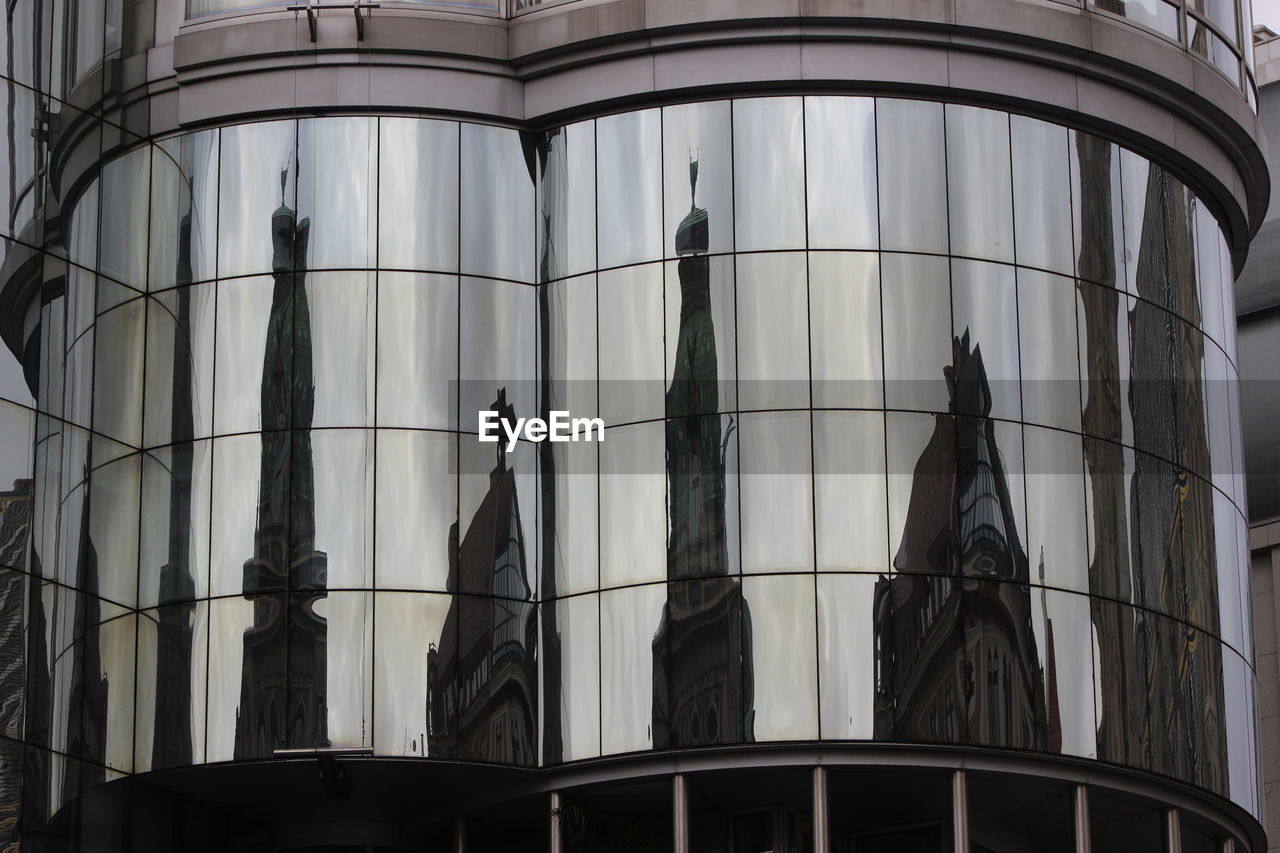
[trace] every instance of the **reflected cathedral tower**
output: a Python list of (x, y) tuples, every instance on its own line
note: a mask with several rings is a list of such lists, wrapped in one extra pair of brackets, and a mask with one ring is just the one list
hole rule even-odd
[(708, 212), (696, 206), (697, 160), (690, 164), (691, 208), (675, 234), (681, 297), (680, 321), (673, 376), (666, 394), (666, 469), (670, 518), (667, 548), (667, 598), (653, 643), (653, 690), (652, 735), (654, 748), (674, 748), (722, 743), (741, 743), (754, 741), (754, 683), (750, 613), (739, 579), (731, 576), (726, 525), (726, 456), (733, 424), (725, 428), (719, 413), (719, 383), (715, 327), (711, 308)]
[(272, 217), (274, 291), (268, 324), (261, 394), (262, 452), (254, 555), (243, 566), (243, 595), (254, 604), (254, 625), (245, 632), (240, 701), (236, 725), (235, 758), (268, 757), (277, 747), (327, 747), (326, 691), (327, 687), (326, 621), (314, 607), (327, 593), (327, 555), (315, 549), (314, 471), (310, 435), (314, 403), (310, 317), (305, 281), (310, 219), (297, 220), (295, 211), (284, 203), (288, 169), (281, 172), (282, 203)]

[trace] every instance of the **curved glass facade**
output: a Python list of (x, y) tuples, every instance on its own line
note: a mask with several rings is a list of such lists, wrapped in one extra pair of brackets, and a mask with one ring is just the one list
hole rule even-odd
[[(0, 376), (5, 454), (1, 606), (26, 613), (26, 710), (0, 719), (49, 815), (89, 784), (122, 774), (270, 756), (281, 748), (366, 747), (375, 754), (541, 767), (648, 750), (765, 742), (870, 741), (991, 746), (1077, 756), (1159, 773), (1223, 795), (1257, 815), (1257, 765), (1229, 257), (1220, 227), (1191, 191), (1161, 166), (1097, 137), (1020, 115), (918, 100), (810, 95), (693, 103), (611, 115), (534, 134), (464, 122), (407, 118), (317, 118), (238, 125), (167, 138), (111, 158), (68, 208), (61, 245), (27, 253), (40, 298), (38, 377), (7, 354)], [(477, 414), (490, 409), (511, 420), (560, 411), (605, 422), (603, 442), (481, 443)]]

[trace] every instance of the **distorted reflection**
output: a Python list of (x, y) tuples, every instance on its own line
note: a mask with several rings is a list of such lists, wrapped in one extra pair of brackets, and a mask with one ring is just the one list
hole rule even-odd
[[(1184, 192), (1169, 175), (1153, 166), (1146, 175), (1140, 219), (1125, 205), (1126, 244), (1137, 242), (1137, 262), (1132, 264), (1132, 286), (1142, 298), (1124, 318), (1124, 302), (1114, 289), (1080, 285), (1087, 343), (1088, 397), (1083, 418), (1085, 432), (1104, 440), (1086, 439), (1085, 457), (1092, 498), (1090, 593), (1116, 601), (1146, 604), (1218, 631), (1218, 617), (1212, 501), (1208, 486), (1185, 468), (1121, 448), (1127, 406), (1135, 443), (1193, 467), (1207, 465), (1202, 396), (1191, 379), (1200, 376), (1202, 343), (1189, 344), (1177, 320), (1156, 305), (1188, 307), (1182, 280), (1195, 266), (1189, 243), (1175, 236), (1189, 232)], [(1222, 669), (1219, 647), (1195, 641), (1196, 631), (1161, 629), (1158, 615), (1095, 598), (1091, 602), (1100, 666), (1097, 727), (1099, 759), (1147, 767), (1221, 791), (1225, 787)], [(1110, 198), (1111, 146), (1079, 134), (1077, 146), (1083, 184), (1096, 190), (1084, 195), (1079, 266), (1082, 276), (1105, 282), (1117, 280), (1111, 252), (1116, 224)], [(1123, 360), (1125, 344), (1132, 347), (1128, 370)], [(1180, 709), (1205, 708), (1205, 714), (1185, 714)], [(1119, 390), (1128, 381), (1128, 399), (1122, 401)], [(1129, 478), (1125, 458), (1134, 459)]]
[(679, 226), (675, 238), (681, 293), (680, 323), (674, 374), (666, 395), (666, 459), (669, 519), (667, 550), (667, 599), (653, 643), (653, 747), (660, 748), (754, 741), (754, 679), (750, 613), (739, 578), (731, 577), (726, 524), (726, 451), (733, 422), (725, 429), (719, 416), (705, 414), (718, 408), (718, 367), (709, 286), (708, 211), (696, 206), (697, 160), (690, 163), (691, 209)]
[(933, 433), (916, 463), (900, 547), (892, 563), (897, 573), (877, 580), (873, 606), (877, 650), (875, 732), (876, 739), (941, 741), (1046, 750), (1050, 741), (1049, 720), (1057, 717), (1056, 709), (1046, 709), (1044, 673), (1040, 666), (1032, 626), (1028, 560), (1020, 539), (1009, 479), (990, 415), (992, 399), (980, 346), (971, 345), (968, 329), (953, 341), (953, 362), (944, 369), (950, 398), (949, 414), (936, 416)]
[(271, 218), (274, 287), (268, 325), (261, 391), (262, 448), (254, 555), (243, 564), (243, 596), (253, 603), (253, 625), (244, 632), (240, 699), (236, 722), (235, 755), (237, 759), (269, 756), (277, 747), (327, 747), (327, 625), (313, 605), (327, 594), (327, 555), (315, 549), (315, 489), (310, 432), (314, 403), (310, 317), (305, 281), (310, 219), (299, 220), (284, 198), (289, 176), (287, 166), (281, 173), (281, 204)]
[[(538, 693), (536, 652), (537, 620), (526, 570), (526, 544), (514, 468), (508, 466), (505, 443), (498, 441), (496, 465), (489, 475), (489, 487), (460, 541), (457, 521), (451, 526), (448, 585), (452, 598), (439, 639), (428, 651), (428, 755), (531, 766), (538, 759), (534, 714)], [(504, 388), (491, 406), (504, 424), (515, 424), (516, 408), (507, 402)], [(480, 595), (462, 595), (463, 589)]]

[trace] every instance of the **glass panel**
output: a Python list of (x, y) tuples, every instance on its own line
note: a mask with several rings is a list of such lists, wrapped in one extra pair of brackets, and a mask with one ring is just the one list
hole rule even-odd
[(1079, 432), (1081, 427), (1080, 365), (1081, 361), (1077, 307), (1082, 305), (1074, 280), (1020, 268), (1017, 272), (1017, 293), (1021, 371), (1021, 400), (1025, 420)]
[(663, 266), (658, 263), (599, 273), (598, 288), (600, 413), (606, 424), (613, 425), (661, 417), (663, 410)]
[(1208, 27), (1193, 16), (1187, 16), (1188, 43), (1191, 50), (1208, 60), (1230, 80), (1238, 88), (1241, 84), (1240, 66), (1239, 59), (1231, 46)]
[(218, 275), (222, 277), (265, 272), (281, 263), (286, 270), (294, 267), (294, 258), (306, 258), (306, 231), (300, 231), (280, 237), (286, 242), (277, 247), (276, 214), (296, 208), (296, 121), (280, 121), (228, 127), (221, 130), (221, 152), (218, 241)]
[(1018, 312), (1014, 268), (1006, 266), (958, 260), (952, 260), (952, 306), (957, 342), (953, 344), (954, 397), (955, 411), (965, 415), (987, 416), (1017, 420), (1021, 418), (1021, 395), (1018, 350)]
[(421, 589), (446, 591), (451, 558), (450, 534), (457, 528), (457, 437), (443, 433), (393, 430), (380, 430), (377, 435), (377, 483), (376, 532), (377, 564), (376, 585), (383, 589)]
[[(293, 493), (290, 538), (294, 549), (301, 545), (310, 552), (304, 541), (314, 535), (314, 550), (318, 559), (325, 555), (326, 584), (330, 588), (367, 588), (373, 584), (373, 434), (367, 431), (351, 430), (318, 430), (310, 433), (310, 451), (314, 453), (314, 497), (306, 494), (308, 473), (305, 468), (311, 460), (299, 458), (309, 451), (303, 446), (295, 450), (291, 486)], [(306, 433), (295, 432), (293, 440), (298, 443)]]
[(885, 483), (885, 441), (883, 416), (877, 412), (817, 412), (813, 415), (817, 556), (818, 571), (867, 571), (886, 572), (888, 568), (887, 532), (888, 526)]
[(280, 341), (286, 330), (282, 326), (269, 338), (269, 321), (275, 313), (276, 325), (283, 323), (282, 310), (285, 305), (274, 305), (272, 280), (264, 276), (218, 283), (216, 351), (214, 435), (256, 430), (264, 426), (261, 409), (264, 395), (270, 402), (277, 388), (282, 396), (288, 389), (278, 387), (285, 377), (272, 377), (269, 383), (264, 376), (264, 360), (268, 358), (267, 343)]
[(540, 325), (546, 331), (543, 343), (545, 356), (542, 393), (549, 395), (549, 409), (569, 412), (573, 417), (593, 417), (597, 415), (597, 371), (600, 354), (597, 348), (597, 294), (596, 279), (593, 275), (552, 282), (539, 295)]
[[(672, 632), (688, 633), (682, 623), (672, 624), (681, 617), (670, 611), (667, 599), (669, 586), (659, 584), (607, 591), (600, 595), (600, 622), (608, 628), (600, 633), (601, 751), (604, 755), (675, 746), (667, 705), (671, 691), (680, 692), (682, 688), (669, 682), (685, 673), (669, 672), (668, 665), (695, 664), (689, 657), (669, 660), (665, 654), (668, 634)], [(711, 637), (705, 634), (701, 638), (732, 642), (731, 638)], [(692, 683), (694, 676), (691, 672), (680, 684)]]
[[(733, 251), (733, 178), (732, 135), (730, 101), (680, 105), (664, 108), (662, 121), (663, 141), (665, 223), (663, 227), (666, 257), (682, 256), (695, 248), (705, 252), (719, 253)], [(683, 245), (681, 234), (684, 227), (688, 229), (690, 245)]]
[(821, 691), (821, 735), (823, 739), (846, 739), (869, 740), (874, 737), (876, 686), (875, 632), (873, 628), (874, 600), (877, 586), (887, 582), (882, 574), (843, 574), (817, 576), (817, 609), (819, 680)]
[(144, 300), (139, 299), (105, 313), (98, 318), (93, 382), (94, 394), (94, 430), (134, 447), (141, 444), (142, 388), (144, 356), (145, 310)]
[(801, 408), (810, 405), (808, 343), (809, 334), (806, 259), (804, 253), (772, 253), (737, 256), (737, 309), (739, 400), (741, 409)]
[[(324, 685), (331, 688), (318, 691), (327, 713), (323, 746), (352, 747), (371, 745), (370, 729), (372, 722), (372, 613), (373, 595), (365, 592), (332, 593), (313, 602), (312, 608), (315, 618), (322, 621), (324, 636), (317, 649), (325, 664)], [(320, 674), (298, 666), (295, 658), (290, 660), (290, 701), (295, 703), (299, 676), (308, 694), (313, 687), (312, 678)], [(295, 608), (301, 603), (296, 596), (292, 602)]]
[[(82, 716), (85, 757), (101, 760), (107, 767), (126, 772), (133, 771), (134, 737), (134, 703), (136, 619), (133, 615), (126, 615), (88, 629), (83, 640), (83, 665), (88, 683), (85, 688)], [(98, 685), (93, 684), (95, 674), (100, 681)], [(93, 755), (97, 748), (101, 750), (100, 755)]]
[(433, 711), (445, 706), (436, 702), (437, 692), (448, 689), (449, 683), (435, 680), (422, 661), (437, 651), (437, 640), (442, 636), (451, 598), (441, 595), (379, 592), (375, 596), (373, 700), (374, 714), (373, 746), (378, 755), (414, 757), (427, 757), (434, 724), (442, 730), (453, 727), (431, 717)]
[(942, 104), (928, 102), (879, 98), (876, 102), (877, 120), (878, 184), (886, 189), (880, 200), (880, 244), (884, 250), (917, 251), (947, 253), (949, 245), (947, 218), (947, 169), (944, 145), (944, 112)]
[(605, 439), (600, 445), (600, 529), (601, 549), (600, 584), (602, 588), (663, 580), (667, 578), (666, 532), (667, 528), (664, 468), (664, 432), (662, 423), (648, 423), (627, 427), (606, 429)]
[(947, 190), (952, 254), (1006, 261), (1013, 261), (1013, 221), (1010, 165), (1009, 116), (1005, 113), (971, 107), (949, 104), (946, 108), (947, 163)]
[(883, 388), (879, 264), (877, 255), (869, 253), (826, 253), (810, 252), (808, 265), (809, 281), (810, 339), (813, 405), (820, 408), (877, 408), (883, 406)]
[(1033, 587), (1031, 601), (1036, 646), (1043, 675), (1046, 707), (1048, 751), (1087, 758), (1098, 756), (1096, 711), (1093, 685), (1095, 681), (1095, 642), (1094, 625), (1091, 619), (1091, 600), (1084, 596)]
[(96, 589), (86, 588), (116, 602), (131, 605), (137, 600), (139, 535), (138, 518), (140, 503), (140, 456), (134, 455), (93, 470), (90, 481), (89, 543), (94, 555), (91, 559), (97, 574)]
[(802, 98), (759, 98), (738, 100), (733, 103), (734, 191), (736, 250), (741, 251), (786, 248), (791, 249), (804, 248), (806, 244), (805, 225), (804, 140)]
[(660, 258), (662, 245), (661, 112), (655, 109), (604, 117), (596, 121), (598, 220), (598, 265), (601, 269)]
[(585, 121), (549, 131), (545, 139), (545, 154), (539, 188), (539, 273), (543, 280), (594, 270), (596, 266), (596, 133), (594, 121)]
[(458, 268), (458, 200), (459, 126), (455, 122), (386, 117), (379, 119), (380, 133), (378, 201), (378, 267), (454, 271)]
[(215, 293), (213, 284), (180, 288), (155, 295), (147, 301), (146, 387), (143, 444), (150, 447), (211, 435), (213, 427), (213, 409)]
[(1119, 147), (1098, 137), (1069, 130), (1073, 212), (1074, 241), (1078, 258), (1077, 270), (1080, 277), (1107, 285), (1123, 287), (1127, 278), (1122, 207), (1121, 158)]
[[(545, 658), (544, 673), (547, 679), (543, 693), (549, 706), (544, 724), (544, 762), (551, 763), (595, 757), (600, 754), (601, 673), (600, 660), (602, 645), (599, 596), (592, 594), (567, 598), (543, 604), (542, 640)], [(627, 671), (633, 676), (640, 675), (639, 661), (628, 661), (635, 665)], [(644, 702), (633, 702), (633, 707), (643, 712)], [(620, 623), (610, 622), (610, 631), (616, 631)]]
[[(1246, 617), (1242, 610), (1246, 605), (1247, 598), (1242, 589), (1241, 578), (1242, 568), (1239, 564), (1236, 526), (1238, 518), (1236, 511), (1228, 498), (1215, 490), (1213, 494), (1213, 531), (1214, 553), (1209, 556), (1216, 571), (1218, 607), (1217, 611), (1219, 635), (1223, 641), (1238, 650), (1244, 648)], [(1214, 614), (1205, 614), (1211, 618)]]
[(208, 602), (193, 601), (144, 611), (138, 617), (137, 701), (134, 755), (135, 770), (140, 772), (203, 763), (208, 642)]
[[(315, 273), (309, 276), (308, 310), (304, 313), (297, 305), (294, 310), (295, 336), (306, 341), (308, 347), (296, 349), (293, 355), (293, 370), (295, 381), (310, 371), (313, 384), (314, 407), (310, 421), (295, 422), (293, 426), (372, 426), (374, 410), (374, 359), (370, 349), (375, 336), (375, 311), (374, 274), (367, 272)], [(299, 421), (307, 415), (301, 411)]]
[(153, 292), (170, 286), (214, 279), (216, 262), (219, 147), (219, 132), (215, 130), (187, 134), (158, 142), (152, 149), (151, 168), (151, 229), (149, 237), (149, 287)]
[(1069, 133), (1067, 129), (1041, 121), (1020, 116), (1010, 116), (1012, 153), (1016, 247), (1017, 263), (1071, 274), (1076, 266), (1071, 238), (1071, 202), (1070, 159), (1068, 153)]
[(666, 474), (668, 521), (667, 548), (667, 579), (738, 574), (740, 565), (738, 448), (736, 422), (734, 416), (674, 417), (666, 423)]
[(879, 225), (877, 209), (875, 100), (868, 98), (837, 97), (810, 97), (805, 100), (805, 129), (808, 229), (810, 246), (814, 248), (876, 248), (879, 243)]
[(208, 584), (211, 466), (211, 442), (202, 441), (158, 449), (143, 455), (141, 535), (138, 602), (144, 607), (205, 597)]
[(1092, 850), (1100, 853), (1159, 853), (1164, 849), (1162, 834), (1163, 816), (1159, 804), (1104, 789), (1089, 787), (1089, 818)]
[(911, 335), (892, 334), (885, 338), (885, 403), (890, 408), (920, 409), (940, 412), (948, 410), (950, 396), (943, 372), (952, 365), (950, 269), (946, 258), (888, 254), (882, 255), (882, 292), (884, 329), (912, 329)]
[(599, 584), (599, 512), (598, 449), (595, 444), (549, 443), (540, 447), (541, 477), (541, 511), (544, 515), (544, 532), (551, 540), (542, 542), (541, 588), (544, 599), (596, 589)]
[[(285, 649), (282, 641), (286, 627), (283, 595), (263, 595), (252, 601), (238, 596), (210, 601), (208, 700), (206, 740), (206, 761), (213, 762), (261, 756), (263, 752), (253, 740), (253, 733), (259, 725), (267, 738), (276, 733), (268, 721), (255, 712), (273, 697), (282, 707), (285, 703)], [(268, 742), (265, 751), (268, 755), (273, 747)]]
[(665, 276), (667, 417), (735, 410), (737, 397), (736, 290), (734, 280), (734, 257), (697, 255), (666, 264)]
[(1224, 718), (1226, 758), (1228, 762), (1226, 783), (1231, 799), (1256, 814), (1258, 789), (1255, 772), (1256, 748), (1251, 734), (1255, 718), (1253, 676), (1246, 662), (1228, 649), (1223, 656), (1224, 697), (1226, 701)]
[(755, 690), (754, 739), (759, 742), (782, 740), (809, 740), (818, 738), (817, 676), (815, 630), (815, 589), (813, 576), (744, 577), (743, 584), (744, 611), (749, 611), (749, 630)]
[(1027, 466), (1026, 481), (1029, 530), (1028, 549), (1032, 564), (1032, 582), (1088, 593), (1089, 566), (1088, 562), (1082, 446), (1078, 435), (1026, 426), (1024, 433)]
[[(32, 450), (34, 435), (35, 417), (32, 412), (0, 402), (0, 433), (6, 437), (0, 448), (0, 566), (28, 571), (28, 543), (33, 521), (35, 495), (34, 491)], [(36, 447), (37, 458), (43, 449)]]
[(146, 288), (148, 245), (147, 221), (151, 162), (150, 147), (140, 147), (123, 156), (111, 160), (103, 168), (101, 186), (101, 227), (99, 269), (103, 274), (138, 289)]
[[(951, 494), (949, 471), (955, 457), (954, 417), (887, 413), (886, 423), (890, 550), (892, 565), (896, 571), (914, 573), (948, 573), (952, 572), (951, 557), (944, 548), (930, 549), (931, 539), (938, 536), (949, 522), (949, 508), (942, 506), (928, 513), (924, 508), (913, 510), (929, 494)], [(912, 511), (917, 519), (908, 527)]]
[(536, 571), (539, 536), (538, 505), (535, 477), (537, 459), (534, 445), (523, 441), (514, 451), (508, 452), (505, 444), (482, 444), (464, 435), (460, 438), (459, 531), (451, 533), (458, 544), (450, 544), (457, 552), (456, 563), (451, 565), (447, 589), (530, 601), (536, 588)]
[(798, 851), (813, 851), (812, 799), (814, 787), (812, 771), (809, 767), (776, 767), (739, 769), (692, 773), (686, 776), (689, 806), (689, 837), (691, 849), (702, 851)]
[(1194, 204), (1194, 215), (1195, 237), (1194, 252), (1197, 262), (1196, 274), (1199, 303), (1203, 308), (1201, 325), (1206, 335), (1220, 344), (1223, 340), (1225, 319), (1223, 315), (1222, 291), (1234, 278), (1230, 271), (1230, 257), (1223, 258), (1220, 249), (1221, 231), (1216, 221), (1203, 202), (1196, 200)]
[(308, 268), (370, 267), (375, 256), (378, 169), (377, 121), (371, 118), (343, 117), (302, 120), (298, 130), (298, 158), (302, 173), (298, 182), (298, 215), (303, 223), (310, 219), (311, 230), (306, 253), (299, 252)]
[(813, 497), (811, 433), (809, 413), (744, 414), (741, 423), (741, 515), (743, 571), (748, 573), (813, 571)]
[(461, 128), (461, 180), (460, 187), (461, 269), (466, 273), (533, 283), (535, 267), (535, 202), (533, 181), (526, 163), (520, 134), (515, 130), (464, 123)]
[(97, 263), (99, 207), (99, 182), (95, 178), (74, 203), (65, 240), (68, 260), (87, 269), (95, 268)]
[[(284, 483), (260, 483), (261, 472), (269, 472), (286, 463), (271, 452), (274, 445), (264, 445), (260, 436), (248, 435), (216, 440), (213, 449), (213, 469), (210, 574), (210, 595), (241, 595), (253, 575), (244, 569), (255, 557), (255, 524), (262, 493), (270, 494), (286, 487)], [(272, 585), (283, 589), (282, 575)], [(210, 760), (222, 760), (214, 757), (211, 745)]]
[(377, 405), (379, 425), (444, 429), (457, 427), (458, 334), (458, 279), (453, 276), (418, 275), (382, 272), (378, 274)]
[(480, 411), (497, 410), (494, 398), (514, 407), (514, 417), (532, 417), (537, 411), (535, 388), (537, 353), (536, 289), (529, 286), (478, 279), (463, 278), (460, 289), (461, 343), (460, 362), (459, 425), (464, 432), (478, 432)]

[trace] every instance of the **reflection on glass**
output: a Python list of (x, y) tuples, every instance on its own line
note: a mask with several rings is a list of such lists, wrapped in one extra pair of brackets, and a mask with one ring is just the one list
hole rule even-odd
[(95, 469), (90, 476), (89, 539), (97, 566), (98, 594), (121, 604), (132, 605), (136, 600), (138, 576), (138, 518), (140, 495), (140, 457), (136, 454)]
[[(319, 695), (326, 716), (325, 731), (330, 744), (340, 747), (369, 746), (369, 731), (372, 715), (372, 649), (372, 594), (365, 592), (337, 592), (320, 599), (314, 599), (313, 609), (325, 626), (326, 670), (321, 685), (332, 684), (335, 689)], [(291, 607), (305, 607), (313, 601), (310, 594), (292, 596)], [(297, 669), (291, 662), (290, 682), (291, 690), (297, 679)]]
[(806, 408), (810, 405), (807, 276), (805, 253), (766, 253), (736, 256), (736, 272), (738, 356), (737, 360), (739, 406), (744, 409)]
[(662, 241), (661, 156), (661, 111), (654, 109), (599, 118), (596, 122), (598, 249), (598, 268), (602, 269), (661, 258)]
[(805, 99), (805, 132), (808, 233), (810, 248), (830, 248), (875, 249), (879, 243), (875, 101), (870, 98), (836, 97), (810, 97)]
[[(683, 232), (681, 226), (692, 211), (702, 210), (706, 216), (705, 239), (702, 251), (717, 253), (733, 251), (733, 165), (731, 109), (729, 100), (709, 103), (686, 104), (664, 108), (662, 120), (663, 142), (663, 181), (665, 251), (665, 257), (686, 256), (678, 242)], [(690, 170), (697, 170), (697, 181), (689, 181)]]
[(646, 423), (633, 426), (606, 429), (604, 441), (600, 443), (600, 586), (606, 588), (629, 584), (659, 581), (665, 579), (667, 560), (663, 551), (668, 521), (666, 517), (666, 487), (664, 475), (664, 432), (662, 423)]
[[(222, 128), (218, 231), (218, 275), (223, 278), (252, 273), (262, 273), (274, 268), (273, 254), (275, 241), (282, 237), (292, 240), (293, 233), (279, 235), (263, 223), (272, 223), (273, 211), (290, 209), (296, 202), (296, 121), (279, 121)], [(305, 263), (305, 244), (296, 256)]]
[[(600, 627), (599, 596), (592, 594), (561, 599), (543, 604), (542, 610), (555, 609), (555, 643), (542, 649), (545, 655), (555, 654), (559, 660), (550, 661), (558, 676), (555, 691), (546, 693), (546, 702), (557, 704), (551, 718), (560, 721), (556, 739), (561, 745), (560, 756), (544, 756), (544, 759), (571, 761), (600, 755), (601, 672), (600, 659), (602, 641)], [(632, 713), (643, 713), (644, 703), (634, 696)], [(619, 623), (609, 622), (610, 632), (619, 631)], [(641, 674), (632, 669), (625, 674), (634, 679)], [(647, 636), (642, 632), (638, 633), (640, 640)], [(640, 661), (631, 661), (638, 668)], [(544, 642), (548, 637), (544, 627)]]
[(1075, 434), (1027, 426), (1024, 430), (1029, 551), (1033, 559), (1039, 559), (1039, 576), (1032, 578), (1033, 582), (1088, 593), (1088, 570), (1085, 487), (1081, 439)]
[(96, 326), (93, 379), (94, 403), (94, 430), (136, 448), (141, 442), (142, 398), (145, 322), (144, 300), (136, 299), (99, 316)]
[(801, 98), (757, 98), (733, 101), (734, 193), (734, 220), (737, 250), (796, 249), (806, 247), (803, 102)]
[(1078, 276), (1082, 278), (1115, 287), (1123, 287), (1126, 275), (1122, 204), (1121, 160), (1117, 146), (1099, 137), (1070, 130), (1070, 156), (1073, 208), (1073, 224)]
[(148, 238), (147, 223), (151, 165), (151, 148), (143, 146), (112, 160), (103, 167), (101, 183), (101, 249), (96, 268), (103, 274), (139, 290), (144, 289), (147, 283)]
[(214, 279), (216, 272), (219, 131), (213, 130), (189, 134), (160, 141), (152, 148), (148, 288), (153, 292), (175, 285)]
[(543, 138), (539, 149), (540, 167), (538, 228), (539, 236), (539, 280), (543, 282), (596, 269), (596, 138), (595, 121), (585, 121), (549, 131)]
[(458, 267), (458, 123), (442, 121), (383, 117), (378, 120), (380, 136), (378, 183), (378, 264), (380, 268), (456, 271)]
[(524, 418), (536, 411), (535, 381), (536, 377), (537, 290), (530, 286), (480, 279), (462, 278), (459, 295), (461, 324), (460, 350), (459, 425), (464, 432), (479, 432), (479, 412), (490, 410), (495, 387), (504, 387), (512, 405)]
[(205, 706), (205, 662), (207, 651), (208, 602), (190, 601), (141, 612), (138, 621), (138, 683), (135, 755), (135, 770), (142, 771), (184, 766), (203, 762)]
[[(962, 416), (939, 416), (915, 462), (904, 513), (901, 492), (912, 445), (918, 447), (926, 422), (921, 418), (891, 417), (887, 425), (890, 444), (892, 524), (902, 531), (893, 564), (896, 574), (878, 578), (872, 610), (877, 638), (875, 738), (985, 744), (1045, 750), (1048, 745), (1050, 712), (1046, 711), (1044, 684), (1033, 631), (1028, 559), (1022, 545), (1021, 447), (1017, 427), (1000, 429), (987, 417), (992, 403), (982, 350), (971, 346), (968, 332), (955, 339), (952, 364), (946, 365), (951, 411)], [(899, 433), (899, 425), (913, 428), (914, 442)], [(1016, 460), (1012, 473), (1006, 463), (1006, 453)]]
[(152, 447), (209, 436), (213, 426), (214, 284), (178, 288), (155, 295), (148, 299), (143, 446)]
[(214, 430), (215, 436), (261, 429), (267, 415), (261, 411), (261, 389), (264, 383), (262, 354), (267, 343), (267, 319), (271, 315), (273, 285), (271, 280), (262, 276), (218, 282), (214, 385)]
[[(659, 748), (754, 741), (754, 669), (750, 644), (751, 620), (736, 569), (737, 514), (729, 507), (738, 477), (728, 475), (735, 467), (734, 418), (715, 415), (720, 400), (716, 318), (711, 295), (710, 265), (705, 254), (709, 245), (709, 211), (695, 206), (699, 162), (690, 164), (691, 208), (677, 229), (674, 242), (682, 258), (675, 267), (680, 286), (679, 325), (671, 380), (666, 393), (666, 484), (667, 501), (666, 599), (652, 645), (652, 746)], [(627, 698), (608, 691), (610, 700)]]
[[(660, 614), (665, 614), (672, 584), (651, 584), (606, 591), (600, 595), (600, 623), (606, 629), (600, 632), (601, 753), (605, 755), (649, 749), (659, 744), (672, 745), (680, 742), (681, 731), (672, 732), (669, 722), (670, 694), (658, 692), (672, 681), (663, 669), (665, 662), (661, 654), (667, 648), (662, 624), (654, 625)], [(713, 639), (727, 643), (733, 640), (716, 633)], [(697, 669), (693, 660), (685, 659), (691, 673)], [(690, 683), (682, 679), (673, 686), (688, 688)], [(701, 725), (697, 734), (706, 737)], [(689, 720), (682, 730), (690, 730)]]
[[(537, 621), (527, 557), (528, 549), (514, 469), (508, 466), (506, 445), (499, 441), (489, 487), (460, 537), (460, 523), (451, 524), (448, 589), (455, 592), (436, 645), (428, 651), (428, 753), (443, 757), (531, 766), (537, 762), (536, 712), (538, 692)], [(517, 413), (501, 390), (491, 407), (505, 423), (514, 423)], [(475, 591), (486, 597), (456, 594), (458, 590)]]
[[(1014, 268), (1008, 266), (956, 259), (952, 261), (952, 313), (955, 333), (967, 342), (971, 337), (975, 361), (957, 359), (954, 366), (981, 364), (985, 401), (972, 404), (984, 410), (983, 415), (1014, 420), (1021, 420), (1021, 393), (1018, 342), (1018, 310)], [(975, 414), (978, 409), (970, 407), (961, 399), (959, 414)]]
[(1041, 588), (1031, 590), (1032, 615), (1036, 646), (1040, 654), (1039, 666), (1043, 670), (1048, 734), (1047, 746), (1050, 752), (1093, 758), (1097, 758), (1097, 747), (1094, 692), (1090, 685), (1095, 684), (1094, 642), (1089, 599), (1083, 596)]
[[(242, 596), (253, 604), (253, 625), (244, 632), (240, 699), (235, 731), (236, 759), (267, 757), (280, 747), (319, 747), (329, 745), (325, 712), (327, 691), (327, 625), (315, 604), (327, 594), (328, 555), (316, 549), (316, 487), (310, 431), (315, 405), (312, 338), (306, 276), (309, 219), (298, 221), (295, 211), (283, 203), (269, 219), (273, 240), (274, 287), (268, 320), (261, 383), (261, 454), (253, 553), (243, 564)], [(305, 590), (297, 595), (280, 594), (279, 590)], [(287, 174), (281, 173), (280, 186), (286, 186)]]

